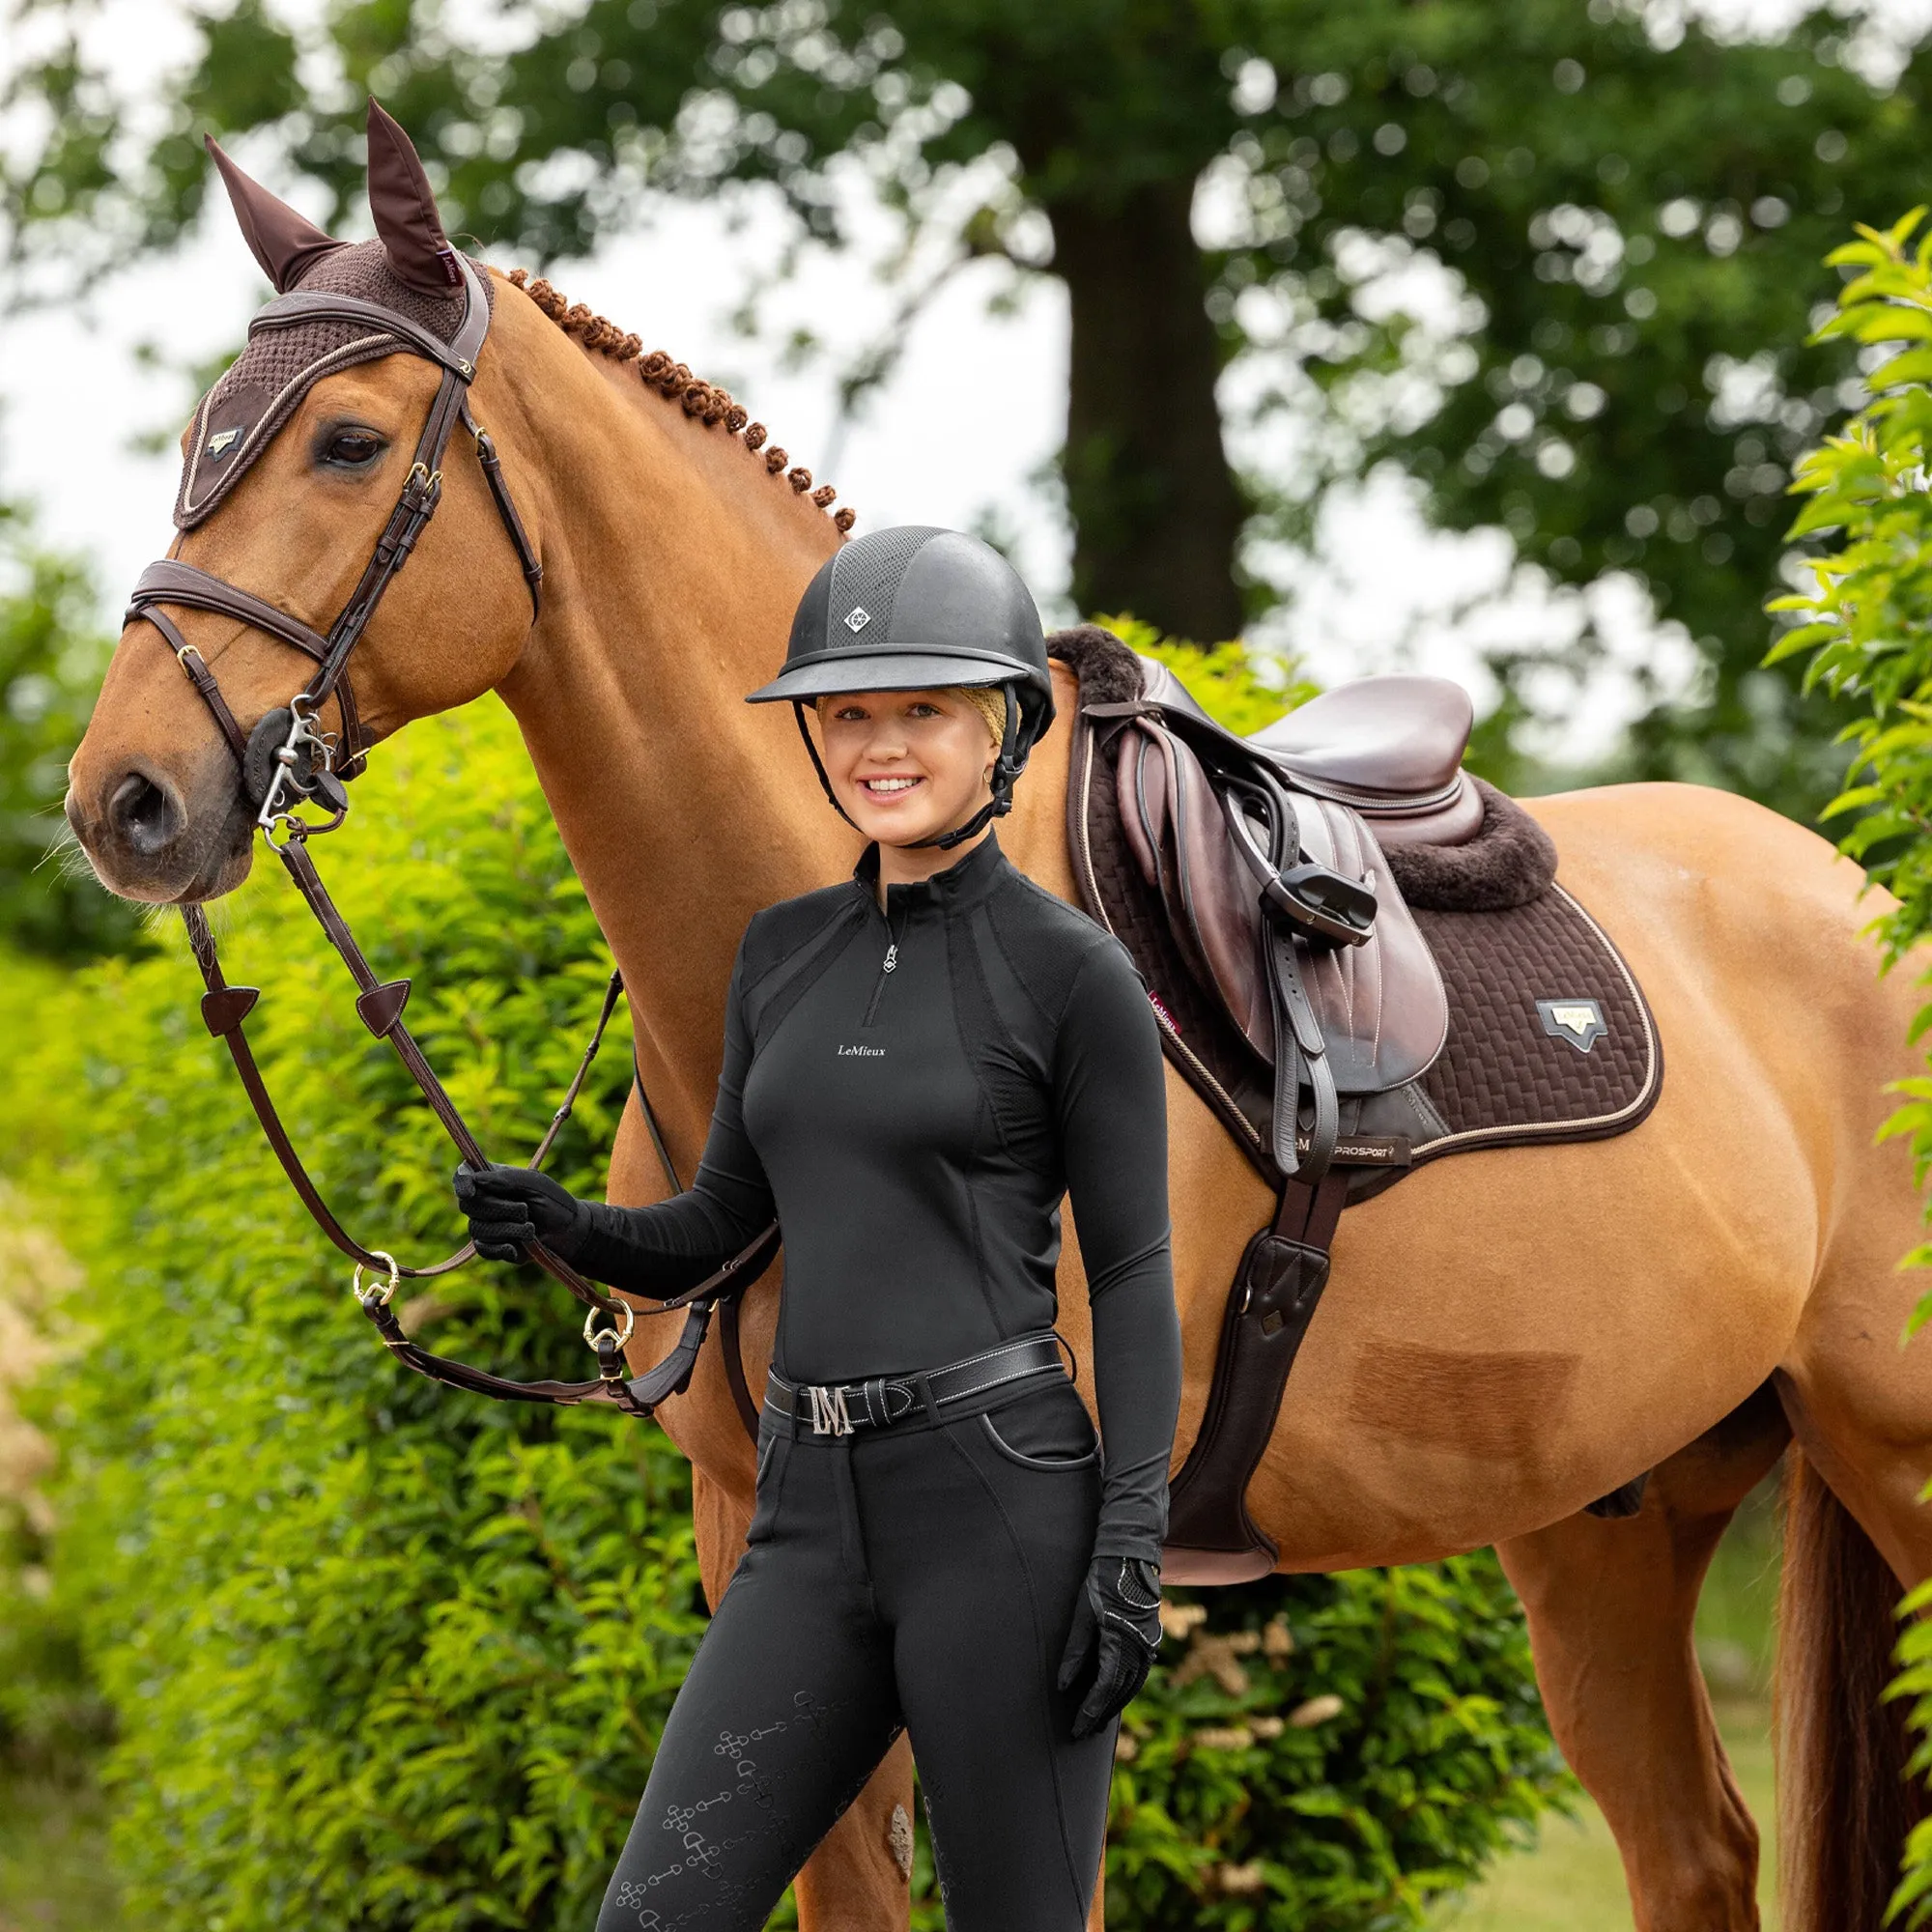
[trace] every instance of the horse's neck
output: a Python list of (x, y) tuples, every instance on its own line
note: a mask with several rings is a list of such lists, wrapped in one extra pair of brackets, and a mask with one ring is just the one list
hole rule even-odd
[(626, 980), (649, 1090), (689, 1155), (712, 1105), (729, 965), (748, 918), (760, 907), (842, 875), (856, 848), (819, 797), (785, 705), (747, 706), (744, 694), (776, 673), (798, 595), (838, 539), (827, 518), (794, 499), (734, 438), (701, 428), (559, 341), (558, 345), (598, 385), (546, 412), (541, 446), (546, 611), (522, 663), (500, 690), (517, 718), (563, 838)]

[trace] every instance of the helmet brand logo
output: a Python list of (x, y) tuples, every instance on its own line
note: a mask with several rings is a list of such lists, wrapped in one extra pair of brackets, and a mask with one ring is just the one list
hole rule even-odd
[(856, 635), (866, 627), (871, 620), (870, 614), (863, 607), (855, 606), (842, 620), (847, 628)]

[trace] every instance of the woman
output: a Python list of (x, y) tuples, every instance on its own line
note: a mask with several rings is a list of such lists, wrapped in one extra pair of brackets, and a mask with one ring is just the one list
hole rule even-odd
[[(456, 1178), (479, 1253), (507, 1260), (535, 1238), (615, 1289), (663, 1298), (699, 1281), (778, 1214), (785, 1241), (785, 1282), (758, 1440), (756, 1500), (746, 1550), (676, 1698), (598, 1930), (754, 1932), (902, 1727), (911, 1733), (952, 1932), (1080, 1932), (1099, 1870), (1118, 1714), (1143, 1684), (1159, 1642), (1158, 1570), (1181, 1365), (1170, 1264), (1162, 1056), (1143, 984), (1119, 942), (1010, 866), (990, 828), (1053, 710), (1041, 624), (1025, 585), (989, 547), (955, 532), (904, 527), (852, 541), (817, 574), (799, 607), (782, 673), (750, 701), (790, 700), (830, 800), (870, 841), (849, 881), (767, 908), (747, 926), (729, 984), (724, 1066), (704, 1158), (688, 1192), (642, 1209), (578, 1201), (541, 1174), (500, 1166)], [(1091, 1293), (1099, 1439), (1052, 1336), (1062, 1193), (1070, 1197)]]

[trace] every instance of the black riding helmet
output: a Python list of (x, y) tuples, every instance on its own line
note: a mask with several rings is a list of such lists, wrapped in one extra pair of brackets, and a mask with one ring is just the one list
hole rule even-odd
[(1051, 679), (1039, 614), (1023, 581), (995, 550), (975, 537), (939, 527), (895, 526), (849, 541), (815, 574), (797, 608), (781, 674), (748, 696), (748, 703), (788, 700), (827, 796), (844, 817), (804, 718), (804, 707), (827, 693), (999, 685), (1007, 696), (1006, 725), (992, 779), (992, 800), (962, 826), (918, 843), (951, 848), (1009, 810), (1014, 782), (1054, 716)]

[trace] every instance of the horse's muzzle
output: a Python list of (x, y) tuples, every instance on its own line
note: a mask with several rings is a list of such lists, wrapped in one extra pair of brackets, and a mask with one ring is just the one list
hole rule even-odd
[(79, 781), (70, 786), (64, 807), (68, 821), (100, 883), (120, 897), (156, 904), (209, 898), (233, 889), (246, 875), (252, 814), (235, 783), (233, 769), (224, 753), (220, 769), (211, 771), (189, 791), (163, 770), (143, 765), (116, 771), (93, 788), (92, 801)]

